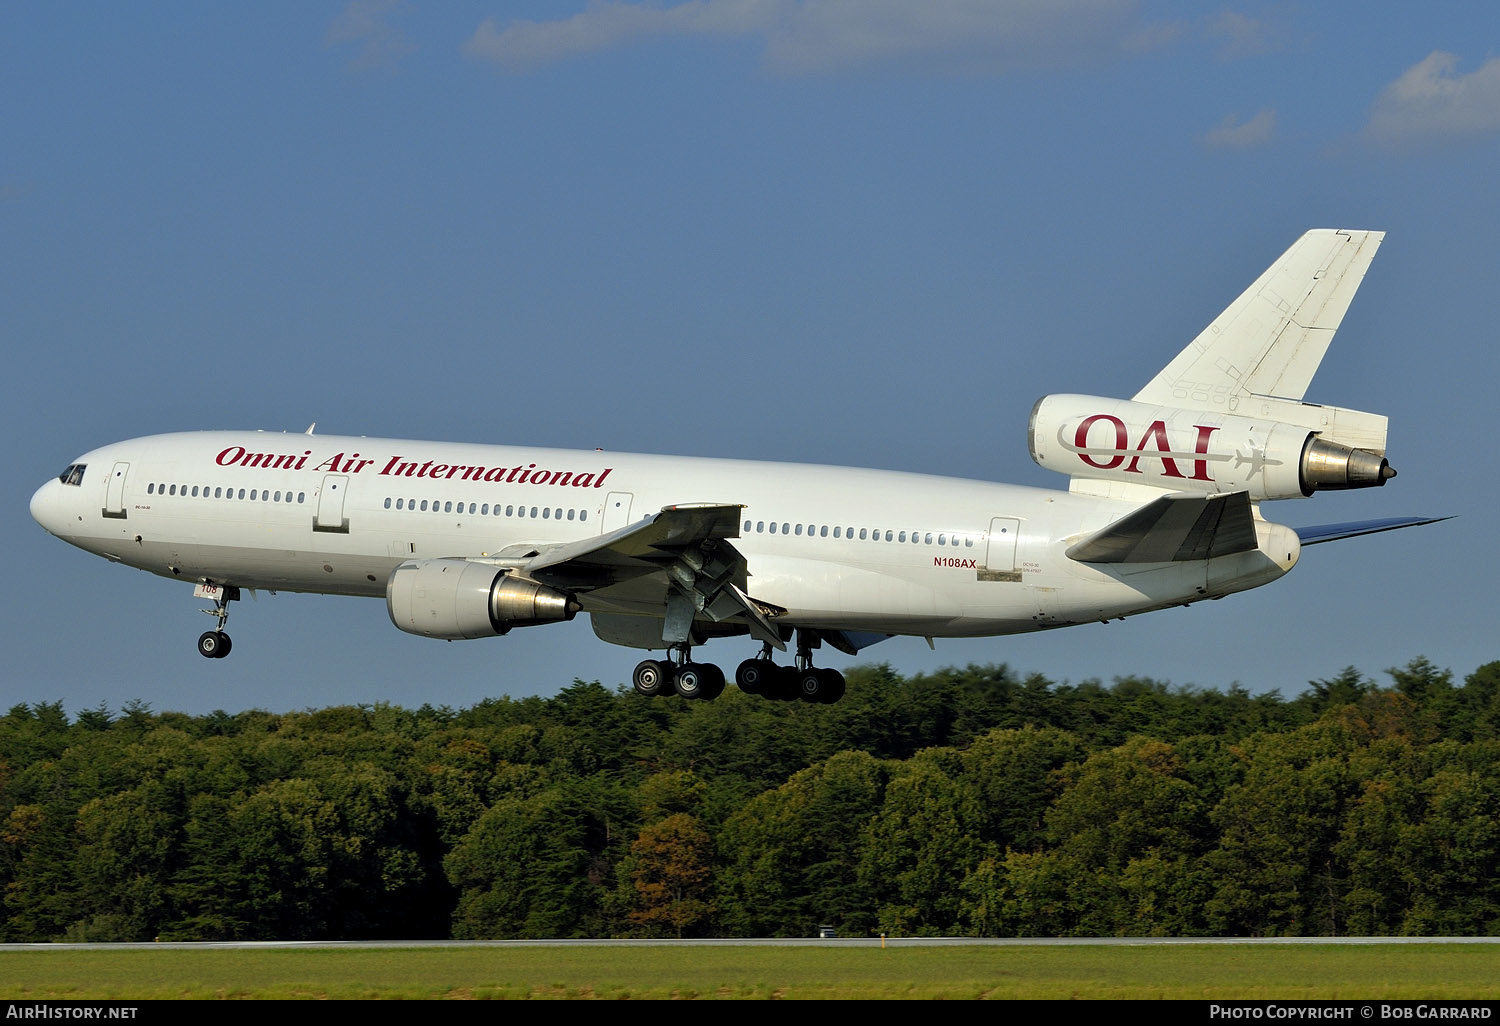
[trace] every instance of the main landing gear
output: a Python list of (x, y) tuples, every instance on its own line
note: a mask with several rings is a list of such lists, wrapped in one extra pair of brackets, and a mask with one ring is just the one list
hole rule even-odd
[[(743, 661), (735, 672), (735, 683), (742, 692), (773, 700), (831, 704), (843, 697), (846, 691), (845, 679), (836, 669), (812, 667), (810, 650), (799, 643), (795, 666), (781, 666), (772, 661), (770, 646), (766, 646), (759, 657)], [(632, 684), (636, 692), (647, 698), (673, 694), (690, 699), (713, 700), (721, 695), (726, 685), (724, 672), (715, 664), (691, 662), (689, 646), (676, 647), (675, 659), (662, 660), (648, 659), (638, 664), (632, 675)]]
[(675, 648), (675, 659), (661, 660), (647, 659), (637, 665), (632, 675), (632, 684), (637, 693), (649, 698), (673, 694), (689, 699), (713, 700), (721, 695), (726, 685), (726, 679), (722, 670), (714, 664), (691, 662), (690, 657), (690, 646), (680, 645)]
[(228, 617), (228, 603), (239, 598), (239, 588), (229, 586), (200, 585), (195, 592), (195, 596), (212, 598), (215, 604), (213, 609), (204, 609), (200, 612), (216, 617), (217, 625), (214, 630), (205, 632), (199, 637), (197, 644), (199, 653), (206, 658), (223, 658), (230, 653), (232, 646), (231, 638), (223, 631)]

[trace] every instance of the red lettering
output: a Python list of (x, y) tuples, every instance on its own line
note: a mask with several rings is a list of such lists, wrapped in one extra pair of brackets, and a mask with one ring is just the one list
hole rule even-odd
[(1090, 454), (1079, 452), (1079, 456), (1086, 463), (1098, 469), (1116, 469), (1125, 459), (1124, 451), (1128, 444), (1128, 437), (1125, 425), (1121, 419), (1112, 415), (1096, 414), (1084, 419), (1079, 425), (1075, 433), (1075, 446), (1079, 449), (1088, 449), (1088, 434), (1095, 423), (1102, 420), (1114, 424), (1115, 448), (1122, 451), (1106, 462), (1097, 462)]
[[(1157, 420), (1147, 427), (1136, 447), (1136, 452), (1144, 452), (1149, 441), (1156, 442), (1156, 450), (1160, 453), (1171, 452), (1170, 445), (1167, 439), (1164, 421)], [(1178, 469), (1174, 460), (1169, 457), (1162, 457), (1163, 476), (1178, 478), (1184, 477)], [(1125, 472), (1134, 473), (1141, 473), (1139, 467), (1140, 455), (1132, 458), (1130, 465), (1125, 468)]]
[(215, 461), (218, 466), (229, 466), (235, 464), (242, 458), (245, 453), (244, 447), (239, 446), (232, 446), (221, 451), (216, 457)]
[[(1219, 428), (1200, 425), (1195, 425), (1198, 433), (1194, 449), (1195, 453), (1205, 455), (1208, 451), (1210, 436)], [(1214, 480), (1207, 474), (1207, 460), (1194, 460), (1194, 471), (1191, 480), (1210, 481)]]

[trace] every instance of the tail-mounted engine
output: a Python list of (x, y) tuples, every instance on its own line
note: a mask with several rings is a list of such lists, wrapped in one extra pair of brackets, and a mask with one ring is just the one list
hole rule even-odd
[(531, 580), (515, 576), (507, 569), (460, 558), (406, 561), (394, 570), (387, 584), (388, 615), (395, 626), (408, 633), (451, 640), (480, 638), (506, 634), (511, 628), (571, 620), (581, 607), (571, 596)]
[(1032, 412), (1028, 437), (1032, 456), (1039, 465), (1077, 478), (1140, 485), (1176, 491), (1249, 492), (1251, 500), (1305, 497), (1319, 490), (1380, 486), (1396, 473), (1384, 458), (1386, 419), (1378, 415), (1271, 398), (1250, 397), (1239, 403), (1243, 416), (1076, 395), (1052, 395), (1039, 400)]

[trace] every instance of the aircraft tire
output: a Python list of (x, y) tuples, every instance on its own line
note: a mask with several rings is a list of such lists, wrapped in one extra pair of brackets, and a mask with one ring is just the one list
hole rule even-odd
[(721, 668), (714, 664), (702, 664), (705, 672), (705, 686), (702, 696), (703, 701), (713, 701), (722, 695), (726, 686), (726, 678)]
[(819, 700), (825, 704), (833, 704), (839, 701), (846, 693), (847, 687), (845, 679), (839, 671), (831, 669), (824, 669), (819, 672), (825, 676), (824, 685)]
[(229, 640), (227, 635), (217, 631), (208, 631), (201, 634), (197, 644), (199, 653), (206, 658), (221, 658), (227, 654), (229, 649)]
[(675, 679), (675, 690), (678, 696), (691, 700), (703, 699), (708, 689), (710, 675), (705, 664), (687, 663), (677, 668)]
[(632, 686), (636, 692), (644, 697), (656, 697), (670, 692), (673, 687), (673, 676), (670, 665), (661, 661), (649, 659), (641, 662), (636, 666), (632, 674)]
[(754, 658), (746, 660), (739, 665), (735, 674), (735, 683), (742, 692), (749, 694), (761, 694), (776, 674), (776, 665), (770, 660)]
[(769, 700), (786, 701), (794, 701), (798, 699), (797, 671), (795, 667), (785, 666), (777, 666), (775, 673), (770, 676), (760, 694)]
[(805, 702), (818, 703), (825, 701), (823, 696), (826, 688), (826, 680), (824, 671), (811, 667), (796, 673), (794, 680), (797, 697)]

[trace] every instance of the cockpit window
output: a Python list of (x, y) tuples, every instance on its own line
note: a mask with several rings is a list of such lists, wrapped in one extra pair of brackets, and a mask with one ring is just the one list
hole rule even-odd
[(64, 484), (76, 486), (81, 485), (86, 467), (86, 464), (74, 464), (68, 466), (59, 476), (59, 481)]

